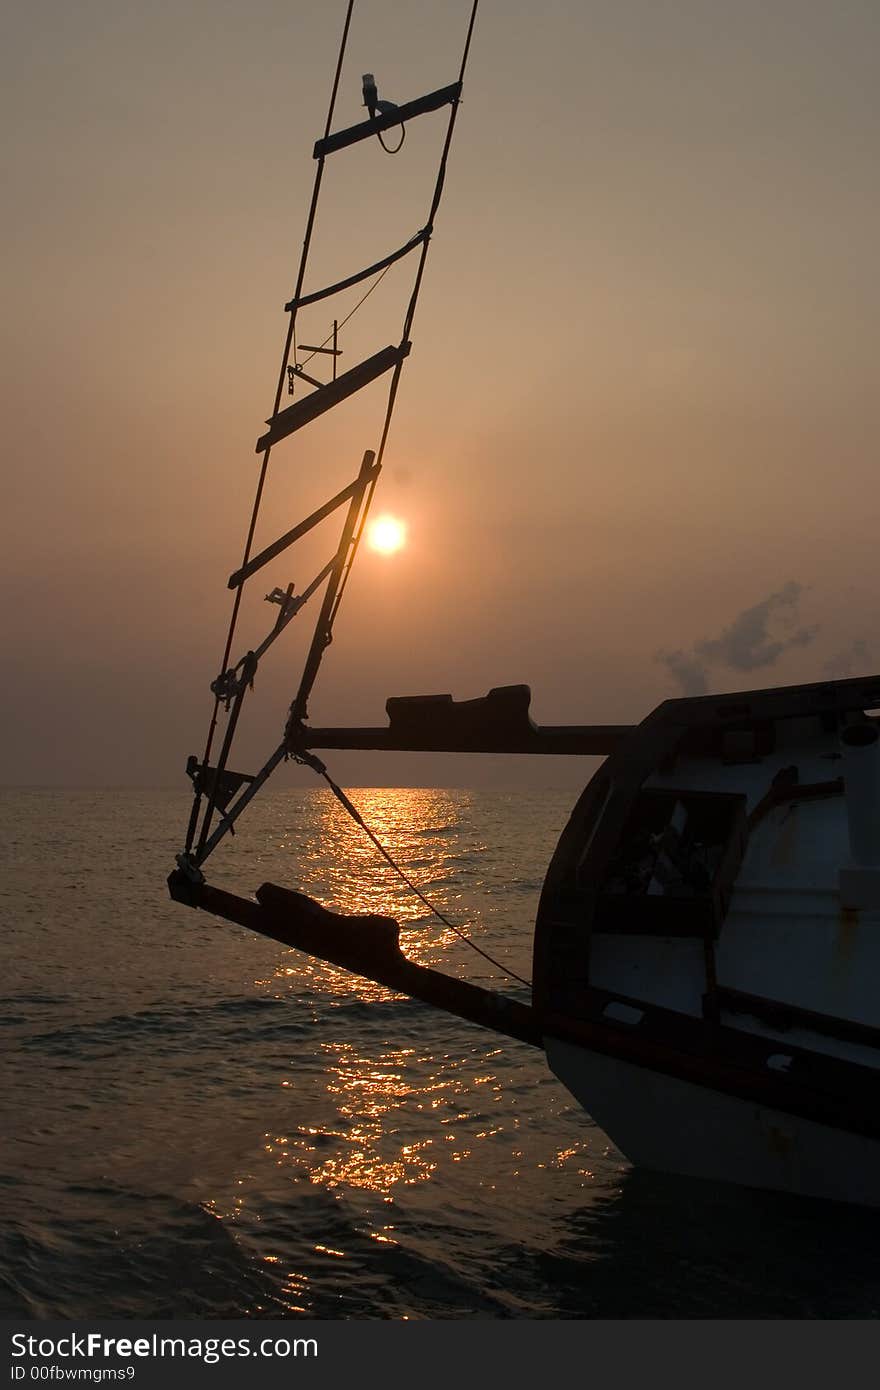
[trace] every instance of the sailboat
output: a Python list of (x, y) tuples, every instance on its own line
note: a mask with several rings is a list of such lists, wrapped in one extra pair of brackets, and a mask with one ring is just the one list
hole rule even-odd
[[(541, 1050), (555, 1075), (631, 1162), (645, 1168), (873, 1206), (880, 1206), (880, 722), (880, 676), (665, 701), (636, 725), (538, 726), (531, 718), (528, 686), (497, 687), (479, 700), (457, 701), (447, 694), (389, 699), (383, 728), (320, 728), (309, 724), (309, 701), (378, 486), (444, 184), (478, 3), (470, 10), (459, 73), (449, 85), (399, 105), (381, 99), (373, 73), (361, 79), (366, 118), (349, 127), (332, 128), (353, 5), (349, 0), (323, 137), (314, 146), (315, 176), (272, 411), (257, 441), (260, 470), (242, 561), (230, 577), (232, 612), (204, 750), (186, 764), (195, 792), (184, 845), (168, 881), (172, 898)], [(246, 898), (209, 883), (205, 863), (280, 764), (290, 758), (319, 774), (388, 860), (394, 862), (318, 755), (329, 749), (598, 756), (604, 759), (575, 807), (549, 865), (537, 912), (530, 1002), (417, 965), (401, 952), (398, 923), (387, 916), (342, 914), (286, 887), (265, 882)], [(447, 128), (423, 227), (384, 256), (329, 286), (306, 290), (310, 248), (325, 167), (338, 152), (377, 139), (392, 154), (413, 120), (444, 118)], [(330, 500), (255, 555), (252, 548), (272, 450), (360, 391), (378, 382), (388, 384), (381, 424), (356, 473)], [(308, 602), (320, 594), (317, 618), (280, 741), (257, 772), (244, 774), (229, 766), (240, 716), (259, 665)], [(366, 284), (356, 310), (393, 266), (414, 263), (412, 288), (398, 339), (339, 373), (341, 320), (336, 316), (323, 343), (297, 343), (300, 311)], [(242, 597), (246, 584), (317, 527), (341, 513), (339, 542), (325, 565), (301, 593), (291, 584), (267, 594), (275, 618), (262, 641), (231, 662)], [(326, 361), (329, 378), (315, 376), (314, 359)]]

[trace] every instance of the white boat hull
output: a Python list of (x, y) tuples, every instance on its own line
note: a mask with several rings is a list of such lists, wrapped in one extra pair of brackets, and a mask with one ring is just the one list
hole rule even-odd
[(544, 1039), (548, 1063), (557, 1077), (629, 1161), (638, 1167), (880, 1208), (880, 1141), (740, 1099), (550, 1037)]

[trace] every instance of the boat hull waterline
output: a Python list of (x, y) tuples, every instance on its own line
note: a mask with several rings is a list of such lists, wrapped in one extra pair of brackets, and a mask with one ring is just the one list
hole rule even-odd
[(874, 1207), (880, 1206), (880, 1141), (728, 1095), (551, 1038), (544, 1039), (548, 1063), (553, 1073), (634, 1166), (649, 1170)]
[[(880, 831), (880, 737), (872, 710), (880, 707), (880, 678), (868, 678), (666, 702), (630, 731), (613, 730), (608, 756), (581, 796), (550, 864), (537, 912), (531, 1004), (413, 964), (400, 951), (398, 924), (389, 918), (343, 916), (286, 889), (263, 884), (254, 903), (177, 872), (170, 881), (173, 896), (545, 1052), (551, 1070), (627, 1159), (639, 1167), (873, 1206), (880, 1206), (880, 852), (873, 863), (873, 831)], [(457, 729), (436, 728), (436, 744), (484, 745), (481, 702), (459, 708), (435, 697), (414, 702), (414, 719), (446, 709)], [(518, 727), (509, 731), (511, 752), (547, 746)], [(356, 747), (358, 730), (345, 730), (339, 742)], [(364, 744), (376, 746), (377, 730), (363, 730)], [(427, 742), (427, 732), (407, 729), (407, 736)], [(521, 722), (528, 692), (518, 687)], [(401, 702), (390, 701), (392, 716), (399, 721)]]

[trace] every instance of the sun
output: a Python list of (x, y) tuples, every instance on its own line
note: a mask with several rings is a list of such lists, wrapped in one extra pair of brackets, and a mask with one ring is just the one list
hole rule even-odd
[(400, 550), (405, 545), (407, 529), (405, 523), (395, 517), (386, 514), (373, 520), (367, 528), (367, 540), (371, 549), (383, 555), (390, 555)]

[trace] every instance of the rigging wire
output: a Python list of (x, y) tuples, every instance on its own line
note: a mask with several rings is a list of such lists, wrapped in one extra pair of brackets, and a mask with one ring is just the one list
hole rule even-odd
[[(376, 487), (389, 434), (403, 362), (402, 356), (393, 370), (379, 445), (376, 454), (377, 470), (370, 482), (342, 564), (341, 581), (326, 619), (320, 618), (322, 650), (332, 641), (332, 628), (360, 543)], [(272, 414), (278, 412), (295, 336), (296, 315), (305, 275), (325, 161), (324, 155), (318, 160), (295, 290), (289, 309), (290, 315)], [(457, 98), (452, 105), (415, 279), (405, 317), (401, 342), (408, 340), (416, 310), (435, 217), (442, 196), (448, 156), (460, 102)], [(308, 661), (296, 696), (291, 706), (285, 733), (285, 745), (289, 755), (297, 756), (301, 749), (295, 734), (307, 714), (307, 702), (318, 669), (310, 670)], [(354, 0), (348, 2), (325, 127), (325, 139), (329, 136), (349, 32)], [(241, 569), (247, 566), (253, 541), (272, 447), (268, 445), (264, 452)], [(221, 671), (227, 670), (243, 592), (243, 580), (236, 590)], [(204, 860), (210, 825), (216, 803), (213, 788), (203, 817), (196, 854), (198, 863)], [(458, 84), (460, 89), (466, 68), (479, 0), (473, 0), (461, 61)], [(197, 790), (188, 828), (185, 853), (188, 858), (196, 835), (202, 793)], [(201, 767), (204, 774), (207, 770), (221, 702), (216, 697)], [(219, 782), (230, 748), (236, 719), (232, 720), (224, 741), (214, 786)], [(382, 280), (388, 265), (350, 313), (349, 319)], [(423, 899), (445, 921), (438, 909)], [(454, 931), (459, 930), (451, 923), (446, 924)], [(411, 890), (422, 896), (412, 883)]]
[[(336, 331), (341, 330), (351, 319), (381, 282), (393, 265), (389, 264), (382, 271), (357, 303), (345, 318), (338, 322)], [(330, 342), (334, 335), (332, 331), (321, 344), (297, 365), (303, 367), (324, 347)]]
[(344, 791), (334, 780), (321, 760), (308, 752), (300, 751), (295, 756), (295, 760), (310, 767), (324, 778), (333, 793), (342, 806), (366, 834), (380, 854), (421, 902), (463, 942), (497, 969), (528, 988), (532, 988), (532, 983), (521, 976), (477, 945), (464, 930), (451, 921), (417, 886), (398, 863), (393, 858)]
[[(325, 162), (323, 155), (317, 164), (296, 284), (271, 416), (278, 413), (295, 333), (297, 310), (296, 301), (302, 291)], [(348, 0), (325, 125), (325, 140), (329, 134), (336, 102), (355, 0)], [(249, 560), (259, 514), (271, 450), (270, 444), (264, 452), (244, 549), (243, 568)], [(243, 583), (236, 588), (220, 673), (227, 671), (243, 593)], [(220, 699), (215, 697), (202, 763), (202, 777), (207, 772), (220, 709)], [(195, 837), (202, 794), (196, 793), (188, 827), (185, 853), (189, 854)], [(216, 800), (212, 791), (206, 808), (199, 839), (199, 850), (205, 845)], [(218, 760), (216, 785), (224, 768)]]
[[(327, 645), (332, 638), (332, 629), (362, 538), (377, 485), (392, 420), (403, 362), (400, 361), (393, 371), (381, 436), (376, 455), (378, 469), (368, 489), (350, 553), (330, 617), (327, 630)], [(451, 146), (460, 99), (453, 102), (437, 174), (429, 214), (425, 224), (427, 234), (423, 242), (413, 288), (405, 317), (401, 338), (402, 342), (408, 340), (414, 319), (436, 214), (442, 197), (449, 153)], [(463, 83), (479, 4), (479, 0), (473, 0), (462, 55), (458, 79), (459, 88)], [(291, 708), (291, 721), (295, 723), (306, 717), (305, 701), (300, 691)]]

